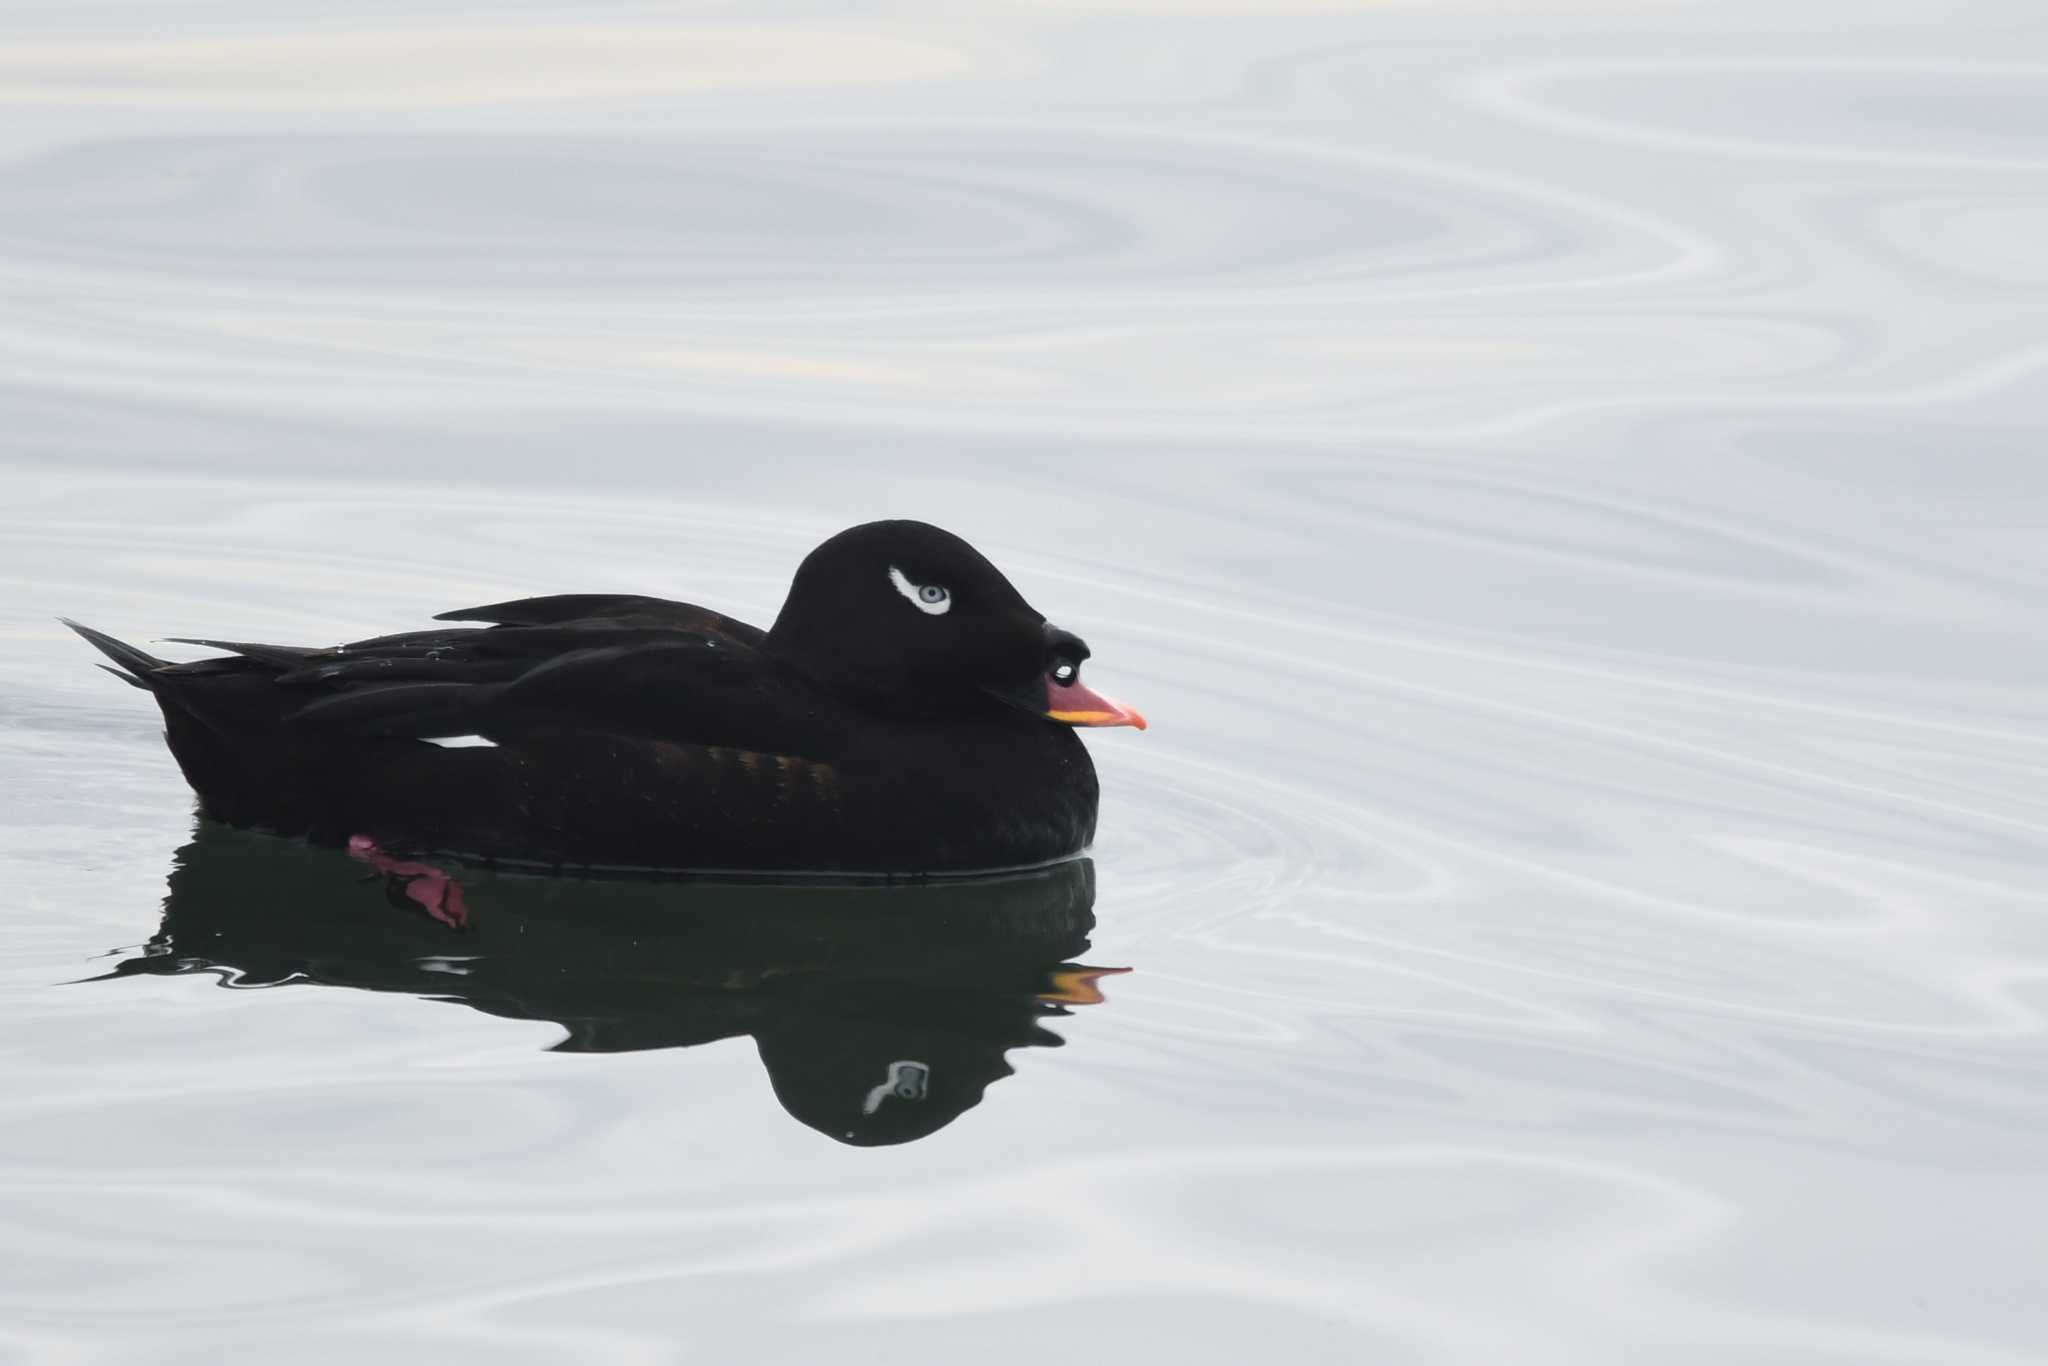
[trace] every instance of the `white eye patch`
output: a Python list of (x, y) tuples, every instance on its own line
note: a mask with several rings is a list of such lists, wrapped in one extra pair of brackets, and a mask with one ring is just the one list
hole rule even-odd
[(896, 566), (891, 566), (888, 571), (890, 580), (896, 590), (922, 611), (931, 615), (940, 615), (949, 611), (951, 604), (950, 593), (945, 587), (934, 584), (919, 585), (911, 581)]

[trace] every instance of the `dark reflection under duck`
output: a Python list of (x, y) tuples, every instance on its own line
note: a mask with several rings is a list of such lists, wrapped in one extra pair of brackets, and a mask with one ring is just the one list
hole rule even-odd
[(461, 870), (458, 881), (430, 865), (362, 860), (204, 821), (173, 862), (160, 932), (108, 975), (211, 973), (237, 988), (306, 983), (415, 994), (508, 1018), (556, 1021), (568, 1031), (557, 1052), (611, 1052), (681, 1047), (752, 1035), (780, 1103), (801, 1122), (848, 1145), (889, 1145), (927, 1136), (979, 1102), (987, 1086), (1011, 1073), (1008, 1050), (1063, 1043), (1042, 1022), (1102, 999), (1096, 979), (1116, 971), (1077, 963), (1093, 927), (1093, 865), (1085, 859), (997, 877), (888, 884), (577, 880)]

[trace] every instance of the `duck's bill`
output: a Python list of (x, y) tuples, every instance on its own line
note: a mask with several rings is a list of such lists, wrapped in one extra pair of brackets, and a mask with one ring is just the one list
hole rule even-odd
[(997, 698), (1028, 713), (1069, 725), (1098, 727), (1127, 726), (1145, 730), (1147, 722), (1138, 711), (1097, 693), (1080, 682), (1072, 663), (1067, 663), (1033, 681), (1018, 688), (989, 687), (988, 691)]
[(1063, 684), (1055, 677), (1048, 677), (1046, 691), (1048, 707), (1043, 714), (1049, 718), (1069, 725), (1096, 727), (1131, 726), (1141, 730), (1147, 727), (1146, 719), (1136, 710), (1095, 692), (1077, 679)]

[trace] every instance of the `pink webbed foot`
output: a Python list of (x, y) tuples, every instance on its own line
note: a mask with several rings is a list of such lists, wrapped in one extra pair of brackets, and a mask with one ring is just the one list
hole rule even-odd
[(443, 870), (428, 863), (395, 858), (383, 851), (371, 837), (358, 834), (349, 839), (347, 849), (350, 857), (367, 864), (385, 877), (388, 889), (421, 908), (430, 917), (457, 930), (467, 929), (469, 913), (461, 884)]

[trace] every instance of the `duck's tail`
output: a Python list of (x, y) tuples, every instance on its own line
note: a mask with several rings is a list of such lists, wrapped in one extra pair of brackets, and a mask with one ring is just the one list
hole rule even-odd
[(307, 794), (304, 773), (337, 761), (334, 743), (292, 734), (284, 725), (285, 713), (304, 699), (274, 686), (278, 666), (242, 656), (179, 662), (161, 660), (135, 646), (69, 619), (59, 619), (111, 661), (105, 671), (151, 693), (163, 716), (166, 740), (206, 814), (229, 823), (302, 834), (319, 813)]
[(168, 662), (154, 657), (134, 646), (68, 618), (59, 617), (61, 622), (95, 647), (119, 667), (100, 666), (112, 675), (133, 686), (152, 692), (158, 691), (157, 672), (169, 667)]

